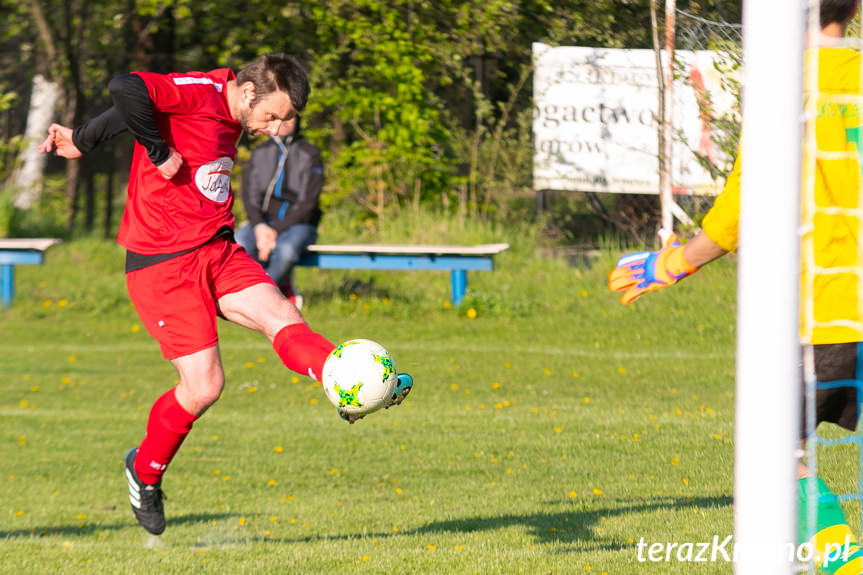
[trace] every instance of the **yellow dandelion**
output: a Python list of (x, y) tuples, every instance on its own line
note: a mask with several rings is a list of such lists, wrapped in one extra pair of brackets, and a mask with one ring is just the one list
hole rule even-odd
[(494, 389), (499, 389), (500, 387), (500, 383), (498, 382), (494, 382), (491, 384), (491, 388)]
[(212, 435), (210, 439), (213, 441), (217, 441), (219, 440), (219, 436), (217, 435)]
[(371, 558), (369, 556), (365, 555), (361, 557), (361, 561), (367, 561)]
[(426, 544), (426, 549), (431, 550), (429, 551), (433, 551), (436, 549), (435, 545), (431, 544), (427, 545)]
[(265, 363), (265, 358), (263, 357), (258, 357), (257, 360), (258, 363)]
[(573, 371), (572, 374), (573, 377), (577, 378), (579, 377), (579, 373), (577, 371)]
[(249, 392), (247, 393), (253, 393), (257, 392), (257, 388), (253, 386), (251, 387), (249, 387), (247, 391)]
[(21, 400), (19, 404), (19, 407), (23, 409), (28, 407), (29, 403), (27, 400)]
[(550, 375), (551, 373), (551, 372), (548, 368), (544, 368), (543, 371), (545, 375)]
[(45, 307), (49, 307), (52, 305), (52, 301), (50, 300), (46, 300), (43, 302), (43, 306)]
[(73, 363), (77, 360), (76, 356), (72, 355), (71, 355), (67, 357), (67, 361), (71, 363)]
[(290, 495), (283, 498), (282, 497), (282, 502), (286, 502), (294, 500), (294, 496)]
[(250, 362), (246, 362), (245, 365), (246, 368), (252, 368), (254, 365), (254, 363), (249, 361)]
[(679, 463), (679, 458), (675, 457), (671, 460), (671, 464), (675, 466), (677, 466)]
[(466, 317), (469, 319), (475, 319), (477, 316), (477, 310), (473, 308), (469, 308), (466, 312)]
[(22, 511), (24, 510), (18, 510), (15, 512), (15, 516), (18, 517), (22, 516), (24, 512)]
[(58, 301), (58, 307), (65, 307), (68, 303), (66, 299), (62, 299)]
[(75, 519), (82, 520), (86, 519), (86, 515), (84, 514), (78, 514)]
[(239, 524), (241, 525), (245, 525), (246, 521), (245, 517), (240, 517), (239, 520)]
[(401, 494), (403, 493), (403, 489), (399, 487), (396, 487), (395, 491), (397, 494)]
[(295, 376), (293, 376), (290, 381), (293, 384), (295, 384), (299, 382), (299, 378)]
[(505, 362), (504, 365), (504, 367), (508, 368), (512, 367), (511, 366), (510, 362)]
[(464, 549), (464, 546), (462, 545), (458, 545), (454, 546), (455, 551), (456, 550), (460, 550)]
[(271, 516), (270, 520), (274, 523), (278, 521), (278, 516)]
[(349, 299), (351, 300), (355, 300), (358, 298), (357, 294), (353, 293), (349, 294)]
[(393, 526), (392, 530), (393, 532), (397, 532), (399, 530), (398, 526)]
[(601, 495), (603, 494), (602, 490), (594, 487), (592, 491), (594, 495)]
[(444, 309), (450, 309), (452, 306), (451, 302), (447, 300), (448, 301), (444, 301), (443, 305)]
[(275, 486), (277, 483), (274, 479), (270, 479), (267, 484), (269, 486)]
[(555, 429), (554, 427), (554, 432), (560, 434), (558, 433), (562, 433), (562, 429), (560, 427), (556, 427)]
[(230, 476), (228, 475), (226, 475), (221, 478), (225, 481), (229, 481), (230, 480)]
[(313, 405), (316, 405), (318, 402), (317, 398), (310, 398), (309, 403)]
[(586, 297), (588, 296), (588, 292), (586, 290), (582, 290), (580, 293), (580, 294), (582, 297)]
[(459, 389), (459, 385), (455, 383), (452, 383), (450, 387), (453, 390), (457, 390)]
[(626, 369), (623, 367), (618, 367), (618, 369), (617, 371), (622, 374), (626, 373)]
[(569, 492), (569, 497), (571, 498), (575, 498), (578, 496), (577, 492), (573, 490)]
[(584, 403), (590, 403), (590, 398), (586, 396), (586, 397), (583, 398)]
[(682, 480), (684, 484), (688, 485), (690, 481), (688, 478), (683, 478), (683, 480)]
[(337, 475), (339, 472), (339, 470), (334, 468), (329, 471), (330, 475)]

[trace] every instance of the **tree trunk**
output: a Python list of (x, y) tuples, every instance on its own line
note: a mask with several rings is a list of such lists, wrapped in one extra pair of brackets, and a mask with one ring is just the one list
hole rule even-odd
[(88, 162), (84, 169), (84, 187), (85, 191), (84, 206), (84, 224), (85, 232), (89, 234), (93, 231), (95, 218), (95, 186), (94, 179), (95, 177), (92, 162)]
[(110, 153), (110, 160), (107, 167), (106, 182), (105, 191), (106, 189), (106, 195), (104, 209), (104, 218), (103, 237), (108, 240), (112, 234), (113, 201), (114, 197), (114, 190), (117, 156), (116, 152), (113, 148)]
[(59, 91), (57, 84), (38, 74), (33, 79), (33, 83), (25, 133), (26, 147), (21, 156), (21, 165), (14, 178), (14, 185), (18, 191), (13, 203), (18, 209), (26, 210), (37, 202), (41, 189), (41, 178), (45, 163), (45, 156), (39, 153), (37, 148), (47, 134), (48, 129), (53, 119), (55, 107)]

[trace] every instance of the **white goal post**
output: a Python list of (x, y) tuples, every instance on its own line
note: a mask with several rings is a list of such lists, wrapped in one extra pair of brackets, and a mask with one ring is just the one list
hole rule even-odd
[(803, 65), (806, 24), (804, 3), (785, 0), (760, 0), (743, 2), (743, 43), (744, 51), (742, 175), (739, 276), (738, 280), (734, 506), (736, 574), (788, 575), (795, 566), (781, 550), (796, 544), (797, 506), (796, 458), (801, 413), (799, 317), (800, 250), (799, 241), (803, 103)]

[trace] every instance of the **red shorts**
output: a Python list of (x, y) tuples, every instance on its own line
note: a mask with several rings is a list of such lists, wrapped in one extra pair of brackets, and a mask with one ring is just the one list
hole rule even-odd
[(126, 274), (128, 292), (140, 318), (148, 332), (159, 342), (163, 356), (168, 360), (191, 354), (213, 346), (218, 342), (216, 319), (219, 312), (217, 302), (223, 295), (236, 292), (261, 283), (274, 283), (262, 267), (246, 253), (242, 247), (228, 239), (218, 238), (191, 252)]

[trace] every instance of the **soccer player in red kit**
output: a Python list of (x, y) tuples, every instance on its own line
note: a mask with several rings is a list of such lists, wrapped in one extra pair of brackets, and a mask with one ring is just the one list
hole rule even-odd
[[(304, 109), (310, 89), (305, 71), (294, 58), (280, 54), (265, 54), (236, 73), (227, 68), (203, 72), (161, 74), (138, 72), (117, 76), (108, 85), (115, 106), (74, 130), (53, 123), (39, 151), (74, 159), (122, 131), (129, 130), (136, 139), (130, 173), (127, 201), (117, 239), (127, 250), (126, 275), (129, 295), (146, 329), (159, 343), (163, 356), (176, 367), (180, 382), (157, 399), (151, 410), (142, 444), (127, 453), (125, 462), (131, 505), (138, 521), (148, 532), (159, 535), (166, 529), (161, 478), (196, 420), (220, 397), (224, 383), (216, 326), (217, 315), (267, 336), (284, 364), (292, 370), (320, 381), (323, 364), (335, 345), (310, 329), (295, 306), (285, 298), (260, 265), (233, 241), (233, 197), (230, 180), (241, 132), (276, 135), (281, 125)], [(390, 405), (400, 403), (413, 384), (409, 375), (400, 373), (399, 386)]]

